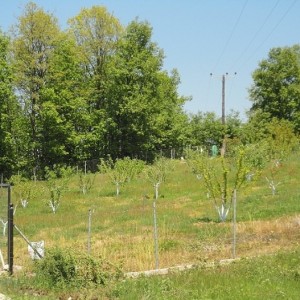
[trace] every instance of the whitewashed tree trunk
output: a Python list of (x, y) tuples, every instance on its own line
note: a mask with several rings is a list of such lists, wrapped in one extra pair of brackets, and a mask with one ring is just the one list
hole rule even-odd
[(51, 201), (50, 199), (49, 204), (49, 205), (53, 213), (55, 214), (58, 209), (59, 205), (59, 202), (57, 201)]
[(230, 209), (231, 208), (224, 203), (222, 203), (221, 206), (216, 206), (216, 209), (218, 213), (220, 221), (223, 222), (225, 222), (229, 211)]
[(3, 226), (3, 236), (7, 235), (6, 234), (6, 232), (8, 221), (5, 222), (1, 219), (0, 219)]
[(86, 192), (86, 189), (87, 191), (86, 186), (87, 185), (83, 185), (82, 190), (82, 192), (85, 196)]
[(120, 192), (120, 183), (118, 182), (116, 182), (116, 196), (119, 196)]
[(21, 204), (23, 208), (26, 208), (28, 204), (28, 200), (26, 199), (21, 199)]
[(275, 183), (274, 180), (269, 180), (266, 176), (266, 179), (269, 185), (270, 190), (271, 189), (273, 197), (275, 195), (277, 191), (277, 187), (280, 183), (281, 182)]

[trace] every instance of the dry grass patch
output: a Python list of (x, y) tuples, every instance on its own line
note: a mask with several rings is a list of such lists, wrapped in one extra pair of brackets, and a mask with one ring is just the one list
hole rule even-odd
[(293, 247), (300, 244), (300, 215), (295, 216), (284, 217), (273, 220), (260, 221), (252, 221), (239, 223), (237, 228), (238, 240), (238, 247), (241, 256), (246, 256), (256, 254), (263, 254), (267, 252), (275, 252), (280, 249), (284, 249)]
[[(163, 268), (183, 264), (219, 260), (232, 257), (232, 223), (197, 222), (193, 226), (198, 227), (198, 233), (184, 234), (170, 228), (170, 223), (161, 224), (159, 231), (159, 265)], [(129, 220), (125, 223), (131, 224), (131, 230), (123, 233), (112, 232), (112, 228), (104, 231), (92, 231), (91, 250), (91, 255), (100, 256), (117, 265), (122, 264), (124, 271), (141, 271), (155, 268), (153, 229), (151, 226), (139, 225), (133, 220)], [(294, 215), (271, 220), (264, 220), (241, 222), (237, 223), (237, 236), (236, 253), (238, 257), (245, 257), (277, 252), (278, 250), (289, 249), (299, 246), (300, 242), (300, 215)], [(45, 240), (46, 249), (57, 246), (64, 248), (71, 248), (83, 252), (87, 251), (87, 232), (83, 231), (77, 233), (76, 238), (72, 238), (64, 229), (57, 227), (49, 230), (44, 228), (32, 237), (32, 241)], [(15, 236), (15, 262), (19, 265), (26, 265), (29, 260), (26, 242), (19, 236)], [(81, 223), (68, 229), (72, 232), (81, 229), (85, 224)]]

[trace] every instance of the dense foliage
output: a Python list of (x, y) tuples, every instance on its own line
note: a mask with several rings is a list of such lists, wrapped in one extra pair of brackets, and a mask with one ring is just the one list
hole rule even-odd
[(135, 20), (125, 27), (103, 7), (97, 6), (81, 10), (78, 15), (69, 20), (69, 27), (63, 32), (59, 27), (56, 17), (46, 12), (31, 1), (26, 6), (14, 27), (12, 37), (0, 34), (0, 66), (1, 88), (0, 96), (1, 128), (1, 149), (0, 172), (8, 177), (16, 171), (20, 171), (26, 176), (45, 177), (45, 168), (55, 165), (70, 165), (83, 160), (99, 159), (110, 155), (113, 159), (127, 157), (143, 157), (154, 158), (153, 153), (162, 148), (184, 147), (185, 140), (183, 132), (188, 119), (183, 110), (183, 105), (187, 99), (178, 95), (177, 90), (180, 79), (175, 69), (171, 74), (163, 70), (163, 52), (152, 40), (152, 28), (148, 23)]
[(250, 97), (253, 102), (252, 110), (261, 109), (263, 112), (268, 113), (270, 118), (274, 117), (291, 121), (299, 132), (300, 126), (300, 49), (299, 44), (291, 47), (275, 48), (271, 49), (269, 53), (268, 58), (261, 61), (258, 68), (253, 72), (253, 84), (250, 90)]
[[(284, 135), (299, 131), (300, 67), (300, 55), (299, 46), (271, 49), (268, 58), (260, 63), (259, 67), (253, 74), (253, 85), (250, 90), (250, 97), (253, 103), (248, 122), (243, 124), (237, 112), (231, 112), (226, 118), (226, 126), (222, 125), (220, 118), (213, 112), (186, 114), (183, 108), (185, 103), (190, 98), (179, 95), (178, 90), (180, 78), (176, 69), (169, 72), (163, 69), (164, 61), (163, 51), (152, 39), (152, 29), (149, 23), (136, 19), (125, 26), (103, 6), (95, 6), (83, 9), (75, 16), (68, 21), (68, 26), (64, 31), (60, 28), (57, 18), (32, 2), (29, 2), (13, 27), (10, 35), (0, 32), (0, 175), (7, 179), (16, 173), (26, 177), (45, 178), (45, 168), (57, 165), (76, 165), (80, 162), (94, 160), (96, 166), (102, 158), (110, 156), (113, 161), (127, 157), (153, 161), (158, 153), (163, 154), (167, 150), (168, 155), (180, 157), (187, 146), (201, 149), (210, 154), (212, 145), (220, 149), (225, 136), (229, 150), (231, 145), (254, 143)], [(285, 120), (289, 123), (280, 123)]]

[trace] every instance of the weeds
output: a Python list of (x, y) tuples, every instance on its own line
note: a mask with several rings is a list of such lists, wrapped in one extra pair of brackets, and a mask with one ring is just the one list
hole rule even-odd
[(35, 263), (35, 268), (37, 284), (41, 287), (48, 289), (52, 287), (63, 288), (68, 288), (75, 287), (77, 288), (90, 286), (105, 285), (110, 281), (120, 278), (122, 273), (120, 269), (116, 267), (104, 260), (99, 258), (97, 259), (87, 255), (77, 254), (73, 251), (55, 248), (50, 250), (49, 249), (45, 258)]

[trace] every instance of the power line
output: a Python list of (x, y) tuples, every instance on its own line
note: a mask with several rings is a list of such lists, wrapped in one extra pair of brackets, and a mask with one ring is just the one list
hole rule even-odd
[[(270, 37), (279, 26), (288, 14), (295, 4), (296, 4), (297, 0), (294, 0), (288, 7), (285, 11), (272, 29), (267, 36), (259, 46), (252, 53), (246, 61), (239, 66), (238, 67), (237, 71), (241, 70), (241, 67), (254, 56), (254, 55), (264, 44)], [(247, 46), (238, 59), (234, 62), (233, 66), (236, 66), (238, 61), (239, 60), (244, 56), (246, 52), (252, 44), (264, 27), (269, 20), (272, 15), (277, 7), (280, 1), (281, 0), (277, 0), (276, 2), (271, 9), (261, 25), (252, 38), (249, 42)], [(233, 33), (239, 22), (248, 1), (246, 1), (242, 9), (235, 25), (228, 40), (227, 41), (221, 54), (215, 66), (215, 68), (220, 61), (233, 35)]]
[(284, 19), (295, 4), (296, 4), (297, 0), (294, 0), (281, 17), (267, 36), (259, 46), (252, 52), (251, 57), (250, 55), (246, 61), (246, 62), (250, 60), (254, 55), (265, 43), (271, 36), (281, 23)]
[(278, 5), (280, 1), (281, 0), (277, 0), (277, 1), (268, 14), (259, 28), (255, 33), (250, 41), (242, 52), (238, 59), (236, 59), (232, 67), (228, 69), (235, 69), (235, 67), (241, 59), (252, 44), (265, 25), (270, 18), (273, 13), (275, 9)]
[(248, 2), (248, 0), (246, 0), (243, 6), (232, 30), (224, 46), (224, 47), (221, 52), (220, 56), (219, 56), (215, 65), (213, 68), (214, 71), (215, 69), (219, 63), (225, 52), (231, 40), (236, 28), (237, 28), (238, 25), (245, 8)]

